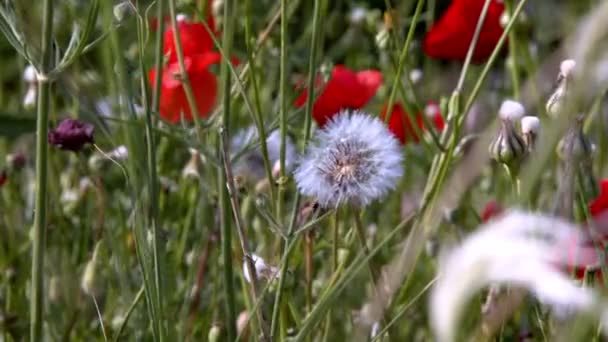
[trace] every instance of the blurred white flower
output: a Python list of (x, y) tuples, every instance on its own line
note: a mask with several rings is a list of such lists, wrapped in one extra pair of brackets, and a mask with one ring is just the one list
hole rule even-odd
[(360, 206), (364, 206), (375, 200), (384, 196), (391, 190), (395, 188), (403, 173), (402, 156), (402, 151), (399, 143), (383, 122), (377, 118), (359, 111), (352, 112), (342, 111), (321, 129), (316, 132), (315, 141), (310, 143), (295, 172), (294, 177), (300, 192), (315, 199), (323, 207), (336, 207), (344, 203), (350, 203)]
[[(268, 265), (263, 258), (255, 254), (251, 254), (251, 260), (253, 261), (256, 272), (258, 279), (262, 279), (262, 278), (270, 280), (274, 278), (278, 273), (278, 268)], [(251, 277), (247, 265), (247, 260), (243, 260), (243, 270), (244, 276), (247, 282), (251, 282)]]
[(505, 283), (523, 287), (529, 290), (543, 303), (557, 307), (567, 307), (579, 310), (591, 310), (594, 302), (594, 295), (590, 290), (579, 287), (560, 270), (558, 266), (566, 264), (568, 249), (563, 247), (569, 243), (581, 241), (580, 231), (572, 224), (560, 219), (540, 214), (513, 211), (502, 216), (481, 227), (478, 231), (470, 236), (459, 246), (446, 254), (441, 260), (439, 278), (433, 289), (430, 300), (430, 308), (431, 322), (438, 341), (443, 342), (453, 341), (460, 316), (467, 303), (475, 293), (492, 283)]

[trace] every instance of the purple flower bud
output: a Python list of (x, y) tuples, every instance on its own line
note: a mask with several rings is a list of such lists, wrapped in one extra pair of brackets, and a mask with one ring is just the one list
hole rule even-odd
[(63, 150), (68, 150), (76, 152), (80, 150), (86, 143), (93, 143), (93, 137), (94, 127), (92, 124), (72, 119), (63, 119), (57, 127), (57, 128), (48, 132), (48, 140), (50, 144), (54, 145)]
[(3, 169), (1, 172), (0, 170), (0, 187), (1, 187), (6, 183), (8, 179), (7, 174)]

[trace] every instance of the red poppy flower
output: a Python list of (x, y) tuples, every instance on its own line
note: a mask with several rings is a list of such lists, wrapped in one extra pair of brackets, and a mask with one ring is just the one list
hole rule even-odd
[[(196, 102), (199, 113), (201, 117), (206, 117), (215, 105), (217, 94), (217, 83), (215, 75), (210, 72), (207, 68), (212, 64), (220, 62), (221, 58), (221, 54), (214, 52), (208, 52), (200, 54), (185, 57), (186, 70)], [(190, 122), (193, 118), (181, 80), (177, 77), (180, 71), (178, 62), (170, 62), (163, 70), (161, 85), (160, 116), (164, 119), (170, 122), (175, 123), (180, 121), (182, 111), (185, 119)], [(154, 84), (156, 74), (155, 69), (149, 72), (150, 83)]]
[(600, 195), (590, 203), (589, 208), (590, 214), (594, 217), (605, 211), (608, 211), (608, 179), (603, 179), (600, 183)]
[(481, 221), (485, 223), (494, 218), (500, 215), (504, 210), (502, 206), (497, 202), (493, 200), (489, 201), (489, 203), (488, 201), (482, 210), (480, 215)]
[(592, 224), (588, 227), (595, 230), (594, 236), (599, 236), (599, 238), (593, 239), (591, 233), (586, 240), (578, 244), (574, 244), (580, 248), (571, 248), (569, 260), (569, 273), (573, 273), (578, 280), (583, 278), (586, 270), (591, 269), (597, 270), (594, 273), (596, 280), (601, 280), (602, 274), (599, 268), (599, 260), (596, 249), (596, 244), (599, 248), (604, 249), (608, 238), (608, 179), (603, 179), (600, 183), (600, 195), (589, 204), (589, 211), (593, 218)]
[[(396, 103), (393, 107), (393, 110), (389, 120), (389, 128), (395, 135), (403, 145), (410, 141), (419, 142), (420, 138), (416, 133), (408, 115), (400, 103)], [(424, 115), (430, 118), (433, 123), (438, 130), (442, 130), (444, 128), (445, 124), (439, 110), (439, 106), (433, 102), (429, 102), (426, 107)], [(420, 132), (424, 132), (426, 128), (422, 117), (422, 113), (417, 113), (416, 118), (416, 124)], [(385, 105), (381, 112), (380, 117), (384, 119), (387, 112), (387, 105)]]
[[(192, 23), (180, 17), (177, 24), (181, 41), (182, 51), (184, 56), (191, 56), (211, 51), (213, 48), (213, 41), (205, 27), (202, 23)], [(169, 62), (177, 61), (177, 54), (175, 48), (174, 32), (172, 27), (169, 27), (164, 33), (164, 44), (163, 53), (169, 56)], [(208, 23), (209, 28), (214, 32), (214, 26), (212, 16)]]
[[(357, 72), (352, 71), (342, 65), (336, 65), (333, 70), (330, 78), (322, 92), (316, 100), (313, 107), (313, 117), (317, 124), (321, 127), (332, 117), (342, 109), (359, 109), (365, 106), (371, 99), (375, 95), (383, 80), (381, 72), (374, 70), (365, 70)], [(301, 95), (295, 100), (295, 106), (299, 108), (305, 105), (308, 95), (308, 89), (305, 89)], [(322, 85), (320, 81), (316, 84), (316, 88)]]
[[(473, 38), (476, 25), (484, 4), (485, 0), (454, 0), (442, 16), (432, 27), (424, 39), (423, 48), (424, 53), (430, 57), (447, 60), (464, 60)], [(496, 0), (492, 0), (489, 6), (487, 14), (481, 30), (477, 45), (472, 57), (472, 63), (482, 63), (490, 56), (503, 32), (500, 22), (500, 18), (504, 10), (504, 4)]]

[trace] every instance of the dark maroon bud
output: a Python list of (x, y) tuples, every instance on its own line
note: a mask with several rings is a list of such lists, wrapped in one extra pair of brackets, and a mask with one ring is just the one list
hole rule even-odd
[(93, 137), (94, 127), (92, 124), (72, 119), (64, 119), (55, 129), (48, 132), (48, 139), (49, 143), (63, 150), (68, 150), (76, 152), (82, 149), (85, 144), (94, 142)]
[(1, 187), (6, 183), (8, 179), (6, 171), (0, 171), (0, 187)]
[(21, 169), (25, 166), (26, 162), (26, 157), (24, 153), (22, 152), (17, 152), (7, 155), (6, 160), (7, 168), (10, 170), (16, 171)]

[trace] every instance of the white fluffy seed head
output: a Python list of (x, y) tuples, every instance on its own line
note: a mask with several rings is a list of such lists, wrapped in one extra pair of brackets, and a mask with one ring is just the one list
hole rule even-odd
[(499, 117), (503, 120), (508, 120), (512, 122), (515, 122), (521, 119), (525, 115), (525, 110), (522, 104), (516, 101), (510, 100), (505, 100), (501, 105), (499, 112)]
[(585, 248), (581, 248), (582, 235), (580, 229), (574, 225), (561, 219), (540, 214), (517, 211), (512, 211), (482, 226), (455, 248), (442, 257), (440, 265), (440, 275), (432, 291), (430, 298), (430, 308), (431, 322), (438, 341), (443, 342), (454, 341), (459, 320), (467, 303), (478, 291), (490, 284), (514, 284), (525, 288), (531, 292), (542, 302), (555, 308), (570, 307), (579, 310), (590, 310), (596, 295), (587, 289), (579, 287), (558, 268), (565, 266), (573, 256), (586, 254)]
[(521, 123), (522, 133), (525, 134), (538, 134), (538, 133), (540, 129), (540, 121), (538, 117), (532, 116), (526, 116), (521, 119)]
[(567, 77), (571, 74), (574, 69), (576, 65), (576, 62), (572, 59), (569, 59), (562, 61), (560, 65), (560, 73), (561, 73), (563, 77)]
[(300, 159), (294, 175), (299, 191), (304, 195), (313, 197), (322, 207), (336, 207), (345, 203), (364, 206), (375, 200), (384, 196), (395, 187), (403, 173), (402, 152), (399, 143), (383, 122), (377, 118), (359, 111), (342, 111), (321, 129), (316, 132), (315, 139), (307, 148), (306, 154)]

